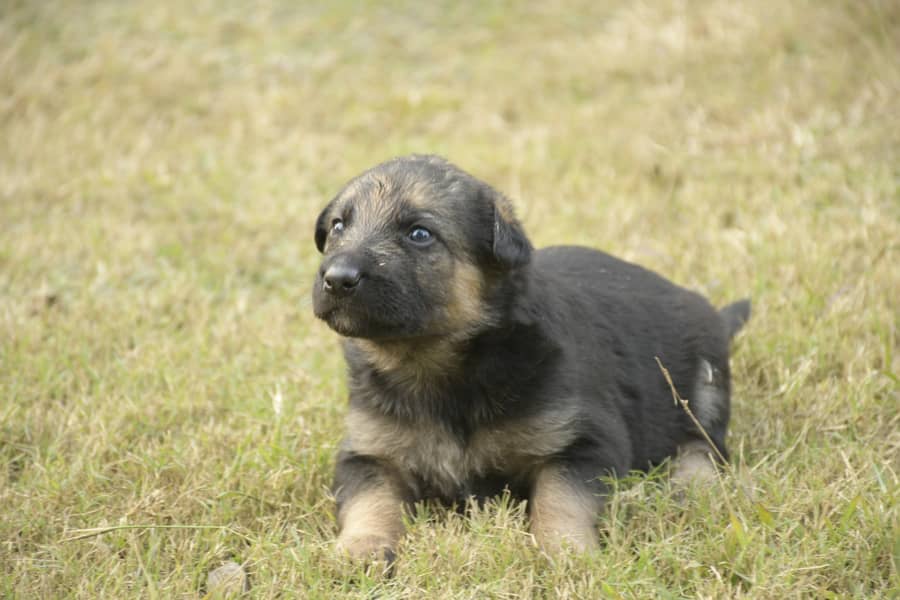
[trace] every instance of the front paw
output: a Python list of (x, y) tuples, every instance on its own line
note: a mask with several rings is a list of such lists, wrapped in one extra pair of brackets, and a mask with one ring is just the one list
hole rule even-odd
[(570, 551), (577, 553), (586, 553), (600, 548), (597, 535), (593, 528), (585, 528), (581, 531), (573, 531), (563, 532), (552, 530), (537, 530), (533, 530), (533, 534), (539, 548), (545, 552), (552, 555), (561, 554)]
[(391, 566), (396, 557), (395, 548), (395, 543), (387, 537), (375, 534), (353, 534), (339, 537), (337, 541), (338, 552), (347, 556), (356, 561), (382, 561)]

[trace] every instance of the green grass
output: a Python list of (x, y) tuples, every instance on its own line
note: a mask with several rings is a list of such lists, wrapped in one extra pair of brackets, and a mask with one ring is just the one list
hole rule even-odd
[[(897, 317), (900, 306), (900, 4), (886, 0), (575, 2), (412, 3), (301, 3), (273, 1), (251, 9), (234, 2), (15, 2), (0, 7), (0, 597), (196, 597), (209, 571), (230, 558), (247, 566), (254, 597), (631, 598), (900, 597), (900, 356)], [(347, 565), (333, 555), (334, 524), (327, 490), (345, 408), (344, 371), (336, 336), (312, 318), (308, 291), (318, 259), (311, 237), (315, 215), (346, 179), (387, 157), (412, 151), (441, 153), (511, 195), (536, 245), (565, 242), (596, 246), (659, 271), (721, 303), (752, 295), (755, 315), (734, 346), (733, 470), (716, 485), (679, 496), (660, 475), (623, 481), (600, 525), (605, 545), (596, 555), (549, 558), (536, 551), (519, 506), (501, 502), (466, 519), (425, 506), (411, 524), (393, 579), (383, 580)], [(218, 526), (214, 528), (124, 528), (77, 540), (80, 529), (122, 525)]]

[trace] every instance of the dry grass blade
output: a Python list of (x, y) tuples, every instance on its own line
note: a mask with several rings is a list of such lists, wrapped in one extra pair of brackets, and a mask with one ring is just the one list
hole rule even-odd
[(229, 526), (205, 525), (188, 525), (168, 524), (164, 525), (150, 524), (137, 524), (133, 525), (122, 525), (103, 527), (75, 529), (67, 531), (70, 536), (61, 538), (58, 543), (65, 543), (82, 540), (106, 534), (111, 532), (125, 530), (164, 530), (168, 529), (175, 530), (207, 530), (224, 531), (242, 538), (248, 542), (252, 542), (253, 539)]
[(688, 400), (682, 398), (676, 389), (672, 380), (669, 372), (663, 365), (658, 357), (654, 357), (671, 391), (674, 402), (682, 408), (702, 435), (709, 446), (715, 453), (719, 459), (721, 465), (728, 467), (729, 464), (727, 460), (712, 440), (703, 426), (690, 409)]

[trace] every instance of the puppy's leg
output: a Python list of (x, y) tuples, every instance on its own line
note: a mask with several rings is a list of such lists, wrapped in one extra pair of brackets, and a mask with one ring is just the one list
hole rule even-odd
[(704, 482), (713, 480), (716, 475), (716, 469), (714, 461), (714, 450), (704, 440), (692, 440), (678, 446), (678, 453), (672, 464), (671, 477), (672, 482), (677, 485), (686, 485), (692, 482)]
[(404, 531), (402, 517), (404, 508), (411, 503), (411, 494), (398, 473), (391, 467), (370, 457), (341, 452), (337, 462), (334, 486), (337, 502), (337, 518), (339, 526), (338, 548), (354, 559), (381, 559), (390, 563), (394, 559), (396, 546)]
[(584, 479), (576, 466), (550, 462), (539, 470), (534, 481), (530, 501), (531, 530), (541, 548), (547, 551), (558, 551), (568, 545), (580, 551), (592, 550), (598, 546), (596, 526), (597, 515), (603, 503), (601, 495), (603, 491), (599, 482)]

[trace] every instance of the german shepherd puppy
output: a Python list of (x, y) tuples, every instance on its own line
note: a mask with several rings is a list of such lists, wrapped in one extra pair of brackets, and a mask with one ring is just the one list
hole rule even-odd
[(607, 489), (604, 478), (650, 467), (672, 457), (676, 479), (714, 474), (711, 449), (684, 409), (677, 405), (655, 358), (660, 360), (722, 457), (727, 456), (724, 440), (729, 416), (729, 340), (749, 317), (750, 303), (744, 299), (717, 312), (704, 298), (642, 268), (589, 248), (560, 246), (534, 251), (505, 196), (439, 157), (415, 155), (386, 161), (351, 180), (325, 208), (316, 222), (315, 244), (324, 255), (313, 289), (314, 313), (341, 336), (349, 373), (349, 411), (334, 478), (340, 547), (352, 557), (392, 559), (403, 530), (402, 512), (418, 500), (433, 499), (456, 505), (509, 491), (514, 498), (527, 499), (532, 532), (541, 546), (549, 551), (568, 545), (587, 550), (598, 545), (595, 523)]

